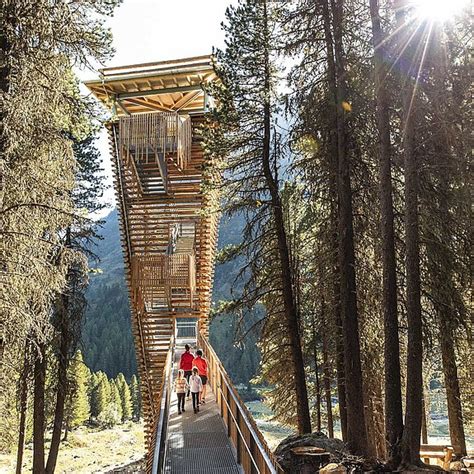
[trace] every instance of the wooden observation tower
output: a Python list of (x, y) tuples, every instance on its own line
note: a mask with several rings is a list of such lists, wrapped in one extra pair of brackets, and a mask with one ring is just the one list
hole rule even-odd
[(113, 118), (107, 125), (114, 171), (116, 197), (121, 221), (121, 233), (132, 314), (132, 326), (141, 381), (146, 444), (152, 450), (160, 407), (166, 361), (173, 341), (176, 318), (196, 318), (201, 333), (207, 335), (217, 233), (216, 195), (203, 192), (204, 165), (205, 161), (200, 143), (199, 126), (208, 105), (208, 98), (202, 86), (215, 78), (210, 55), (187, 59), (102, 69), (100, 79), (85, 83), (95, 96), (113, 112)]

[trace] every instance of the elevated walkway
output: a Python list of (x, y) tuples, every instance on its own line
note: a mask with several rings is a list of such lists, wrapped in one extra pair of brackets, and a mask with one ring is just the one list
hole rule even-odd
[[(179, 415), (177, 411), (177, 399), (176, 394), (172, 393), (164, 463), (164, 472), (168, 474), (174, 473), (193, 474), (242, 474), (243, 472), (236, 459), (236, 453), (227, 434), (227, 429), (221, 417), (214, 393), (209, 389), (206, 396), (206, 403), (202, 405), (199, 413), (194, 415), (191, 398), (185, 402), (185, 413)], [(178, 339), (176, 344), (173, 377), (176, 379), (180, 356), (184, 351), (184, 343), (196, 344), (196, 340), (188, 340)]]
[[(153, 463), (148, 469), (154, 474), (168, 473), (211, 474), (281, 474), (281, 469), (258, 429), (254, 420), (242, 401), (220, 361), (203, 334), (197, 332), (197, 323), (177, 320), (176, 333), (166, 370), (167, 379), (162, 393), (161, 410), (156, 427)], [(179, 360), (186, 342), (195, 350), (200, 348), (208, 362), (209, 380), (205, 403), (198, 414), (194, 414), (191, 400), (186, 400), (185, 413), (179, 415), (177, 411), (177, 397), (173, 390), (173, 383), (179, 367)]]

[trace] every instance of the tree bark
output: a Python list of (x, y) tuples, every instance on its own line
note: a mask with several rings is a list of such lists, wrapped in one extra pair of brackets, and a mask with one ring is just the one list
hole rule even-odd
[(331, 5), (333, 18), (334, 40), (334, 59), (336, 78), (337, 107), (338, 170), (339, 222), (339, 264), (341, 275), (340, 283), (341, 291), (341, 310), (343, 330), (346, 395), (347, 423), (347, 443), (352, 452), (363, 456), (367, 454), (368, 447), (363, 396), (362, 368), (361, 367), (356, 284), (352, 205), (352, 193), (350, 179), (350, 167), (346, 144), (346, 136), (345, 113), (342, 103), (347, 100), (346, 93), (344, 58), (342, 39), (343, 9), (343, 0), (336, 1), (332, 0)]
[(33, 412), (33, 472), (36, 474), (41, 474), (45, 473), (44, 446), (45, 416), (45, 386), (46, 368), (45, 347), (42, 343), (38, 345), (38, 353), (36, 356), (34, 366), (34, 389)]
[(381, 223), (383, 270), (384, 351), (385, 385), (385, 435), (389, 460), (393, 466), (397, 466), (400, 461), (399, 445), (403, 431), (403, 422), (400, 365), (400, 353), (398, 327), (396, 263), (393, 201), (392, 195), (391, 162), (392, 153), (390, 135), (390, 126), (389, 103), (386, 83), (388, 72), (384, 61), (385, 35), (381, 28), (379, 12), (379, 0), (370, 0), (370, 9), (372, 25), (374, 56), (376, 101), (377, 105), (377, 121), (379, 144), (379, 176), (381, 211)]
[(307, 392), (305, 372), (301, 343), (298, 317), (294, 299), (292, 284), (293, 280), (290, 263), (287, 239), (280, 196), (277, 181), (273, 175), (270, 164), (271, 126), (271, 117), (270, 98), (271, 94), (270, 81), (270, 71), (269, 44), (267, 4), (265, 0), (263, 5), (265, 37), (266, 35), (264, 82), (265, 95), (264, 106), (264, 131), (262, 155), (262, 161), (265, 180), (270, 192), (275, 231), (277, 235), (278, 252), (283, 291), (284, 311), (290, 339), (291, 358), (294, 374), (296, 397), (297, 424), (298, 432), (302, 434), (311, 432), (311, 422)]
[(50, 448), (46, 465), (46, 473), (50, 474), (54, 473), (60, 446), (64, 417), (64, 410), (67, 391), (67, 371), (69, 355), (70, 341), (68, 326), (68, 313), (67, 309), (68, 305), (68, 295), (62, 295), (58, 298), (62, 301), (58, 306), (61, 329), (61, 338), (58, 356), (57, 389), (52, 436)]
[(328, 350), (327, 343), (327, 336), (326, 329), (322, 335), (323, 345), (323, 360), (324, 382), (324, 388), (326, 405), (327, 417), (327, 422), (328, 434), (329, 438), (333, 438), (334, 436), (333, 416), (332, 411), (331, 388), (331, 384), (330, 367)]
[(422, 406), (422, 420), (421, 435), (421, 439), (423, 444), (428, 444), (428, 440), (427, 419), (426, 402), (426, 398), (424, 394), (423, 393)]
[(463, 421), (459, 382), (457, 370), (455, 353), (454, 348), (454, 343), (451, 328), (447, 327), (440, 327), (440, 337), (444, 377), (447, 399), (449, 428), (451, 443), (453, 446), (455, 454), (459, 456), (467, 456), (466, 444)]
[[(402, 437), (401, 447), (402, 467), (417, 466), (421, 464), (419, 456), (422, 415), (422, 360), (423, 356), (422, 337), (420, 265), (418, 196), (419, 179), (418, 170), (419, 166), (415, 151), (415, 122), (413, 118), (417, 106), (415, 85), (412, 76), (415, 70), (408, 70), (406, 79), (401, 85), (402, 113), (402, 138), (404, 162), (405, 196), (405, 232), (406, 254), (405, 258), (406, 272), (406, 305), (408, 342), (407, 347), (407, 361), (405, 425)], [(405, 11), (403, 3), (396, 8), (397, 27), (399, 31), (405, 33)], [(404, 58), (410, 48), (405, 46), (400, 60)], [(407, 64), (411, 63), (407, 58)]]
[(316, 428), (317, 432), (321, 432), (321, 390), (319, 374), (319, 370), (318, 357), (316, 343), (315, 333), (313, 331), (313, 355), (315, 367), (316, 403)]
[(24, 446), (26, 430), (26, 417), (27, 411), (28, 389), (28, 373), (30, 368), (28, 358), (28, 342), (25, 346), (25, 352), (20, 384), (20, 392), (19, 396), (20, 400), (19, 406), (20, 414), (19, 431), (17, 451), (16, 474), (21, 474), (23, 461)]

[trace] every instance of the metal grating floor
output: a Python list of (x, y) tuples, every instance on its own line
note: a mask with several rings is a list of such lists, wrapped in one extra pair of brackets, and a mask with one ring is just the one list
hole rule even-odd
[[(192, 400), (186, 400), (185, 405), (186, 412), (178, 416), (176, 396), (173, 392), (171, 403), (171, 412), (169, 421), (165, 465), (165, 472), (175, 474), (242, 474), (242, 468), (237, 464), (234, 450), (227, 436), (227, 431), (219, 412), (213, 393), (208, 385), (208, 391), (206, 397), (206, 404), (202, 405), (198, 414), (193, 414)], [(184, 349), (180, 346), (176, 346), (176, 369), (179, 365), (179, 358)]]

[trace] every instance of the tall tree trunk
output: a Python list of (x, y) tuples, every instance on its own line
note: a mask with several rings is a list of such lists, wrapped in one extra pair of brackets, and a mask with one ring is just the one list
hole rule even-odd
[[(423, 356), (422, 335), (420, 265), (419, 234), (418, 191), (419, 184), (418, 165), (415, 150), (415, 128), (414, 113), (416, 109), (416, 90), (412, 76), (416, 71), (408, 70), (406, 78), (401, 85), (402, 111), (402, 138), (404, 157), (405, 198), (406, 294), (407, 332), (408, 335), (407, 354), (406, 400), (405, 417), (405, 425), (402, 437), (401, 449), (402, 467), (416, 466), (421, 464), (419, 456), (422, 415), (422, 360)], [(406, 33), (404, 0), (396, 9), (397, 27), (400, 32)], [(409, 48), (399, 45), (404, 48), (401, 57), (402, 62)], [(413, 64), (408, 57), (406, 63)]]
[(317, 355), (316, 339), (314, 329), (313, 330), (313, 354), (315, 369), (315, 379), (316, 401), (316, 428), (317, 432), (321, 432), (321, 390), (319, 373), (318, 354)]
[[(454, 324), (455, 318), (454, 309), (456, 305), (455, 298), (456, 287), (454, 281), (453, 258), (450, 252), (451, 243), (453, 238), (449, 227), (452, 220), (449, 209), (448, 199), (452, 192), (450, 180), (452, 163), (447, 169), (444, 165), (436, 168), (442, 171), (438, 173), (439, 186), (438, 191), (440, 195), (445, 197), (439, 201), (439, 241), (441, 248), (435, 248), (433, 258), (437, 267), (434, 272), (434, 283), (432, 291), (436, 291), (436, 308), (444, 378), (447, 401), (450, 438), (456, 455), (461, 456), (467, 456), (459, 382), (456, 361), (454, 333)], [(440, 133), (436, 134), (435, 154), (443, 160), (452, 162), (449, 127), (446, 123), (446, 116), (448, 105), (446, 101), (446, 80), (448, 76), (445, 61), (445, 51), (442, 46), (441, 31), (435, 26), (432, 40), (437, 60), (434, 70), (435, 88), (435, 100), (433, 106), (436, 123), (441, 125)]]
[(370, 9), (372, 25), (375, 69), (375, 84), (377, 108), (377, 123), (379, 139), (379, 177), (381, 208), (381, 223), (383, 270), (384, 351), (385, 385), (385, 427), (387, 450), (392, 466), (397, 466), (400, 461), (399, 445), (403, 431), (403, 421), (400, 368), (400, 353), (398, 327), (397, 296), (396, 266), (394, 220), (391, 172), (391, 154), (389, 102), (386, 83), (388, 72), (384, 61), (385, 35), (381, 28), (379, 12), (379, 0), (370, 0)]
[(443, 369), (447, 400), (449, 428), (451, 443), (453, 446), (455, 454), (459, 456), (466, 456), (467, 454), (465, 435), (464, 430), (462, 409), (459, 383), (454, 347), (454, 341), (452, 328), (440, 321), (440, 337)]
[(326, 326), (322, 336), (323, 346), (323, 360), (324, 382), (324, 387), (325, 397), (327, 416), (327, 422), (328, 434), (329, 438), (333, 438), (334, 436), (333, 416), (332, 411), (331, 388), (331, 384), (330, 367), (328, 350), (327, 333), (327, 328)]
[(70, 340), (68, 328), (68, 313), (67, 309), (68, 303), (68, 295), (60, 295), (61, 302), (58, 306), (58, 316), (60, 319), (61, 331), (60, 335), (61, 339), (59, 348), (58, 359), (57, 386), (56, 400), (52, 436), (50, 448), (46, 465), (46, 473), (50, 474), (54, 473), (58, 456), (64, 418), (64, 410), (67, 391), (67, 372)]
[(282, 288), (285, 315), (290, 341), (291, 359), (294, 372), (298, 432), (302, 434), (311, 432), (311, 422), (308, 399), (304, 363), (302, 352), (297, 309), (295, 305), (292, 283), (293, 281), (290, 264), (287, 239), (283, 215), (282, 205), (277, 181), (272, 172), (270, 163), (271, 127), (271, 117), (270, 98), (271, 94), (270, 79), (269, 36), (268, 29), (267, 4), (264, 0), (264, 34), (266, 38), (264, 79), (265, 83), (264, 124), (264, 133), (262, 155), (262, 161), (265, 180), (270, 192), (274, 222), (278, 245), (279, 265), (281, 270)]
[(426, 397), (424, 393), (423, 392), (422, 407), (422, 420), (421, 435), (421, 439), (423, 444), (428, 444), (428, 440), (427, 419), (426, 401)]
[(339, 251), (338, 242), (339, 238), (338, 234), (339, 208), (337, 185), (338, 157), (337, 114), (335, 106), (337, 104), (336, 77), (334, 58), (334, 50), (329, 9), (327, 0), (323, 1), (323, 19), (325, 40), (327, 55), (327, 74), (329, 101), (335, 107), (329, 107), (328, 111), (330, 115), (329, 142), (329, 157), (330, 174), (329, 191), (332, 199), (331, 208), (332, 250), (334, 257), (334, 261), (332, 265), (333, 279), (333, 299), (332, 303), (334, 315), (336, 350), (336, 366), (338, 397), (342, 439), (347, 442), (347, 419), (345, 373), (344, 364), (344, 348), (340, 299), (341, 295), (340, 284), (340, 274), (338, 256)]
[(24, 447), (26, 428), (27, 401), (28, 399), (28, 373), (30, 369), (29, 359), (28, 354), (29, 354), (28, 343), (25, 346), (25, 350), (23, 366), (20, 383), (19, 404), (20, 415), (19, 430), (16, 467), (16, 474), (21, 474), (23, 461)]
[(334, 41), (334, 54), (336, 75), (337, 107), (338, 167), (339, 223), (339, 263), (341, 275), (340, 283), (341, 287), (341, 307), (343, 331), (347, 413), (347, 443), (352, 452), (361, 455), (366, 455), (368, 447), (364, 408), (362, 375), (358, 319), (356, 279), (355, 272), (355, 259), (352, 210), (352, 193), (350, 181), (350, 171), (349, 158), (347, 153), (345, 115), (343, 104), (347, 99), (346, 94), (344, 57), (342, 41), (343, 7), (343, 0), (331, 1), (333, 19)]
[(45, 473), (44, 446), (45, 418), (45, 388), (46, 366), (45, 347), (43, 343), (39, 343), (34, 365), (34, 389), (33, 412), (33, 472), (36, 474), (41, 474)]

